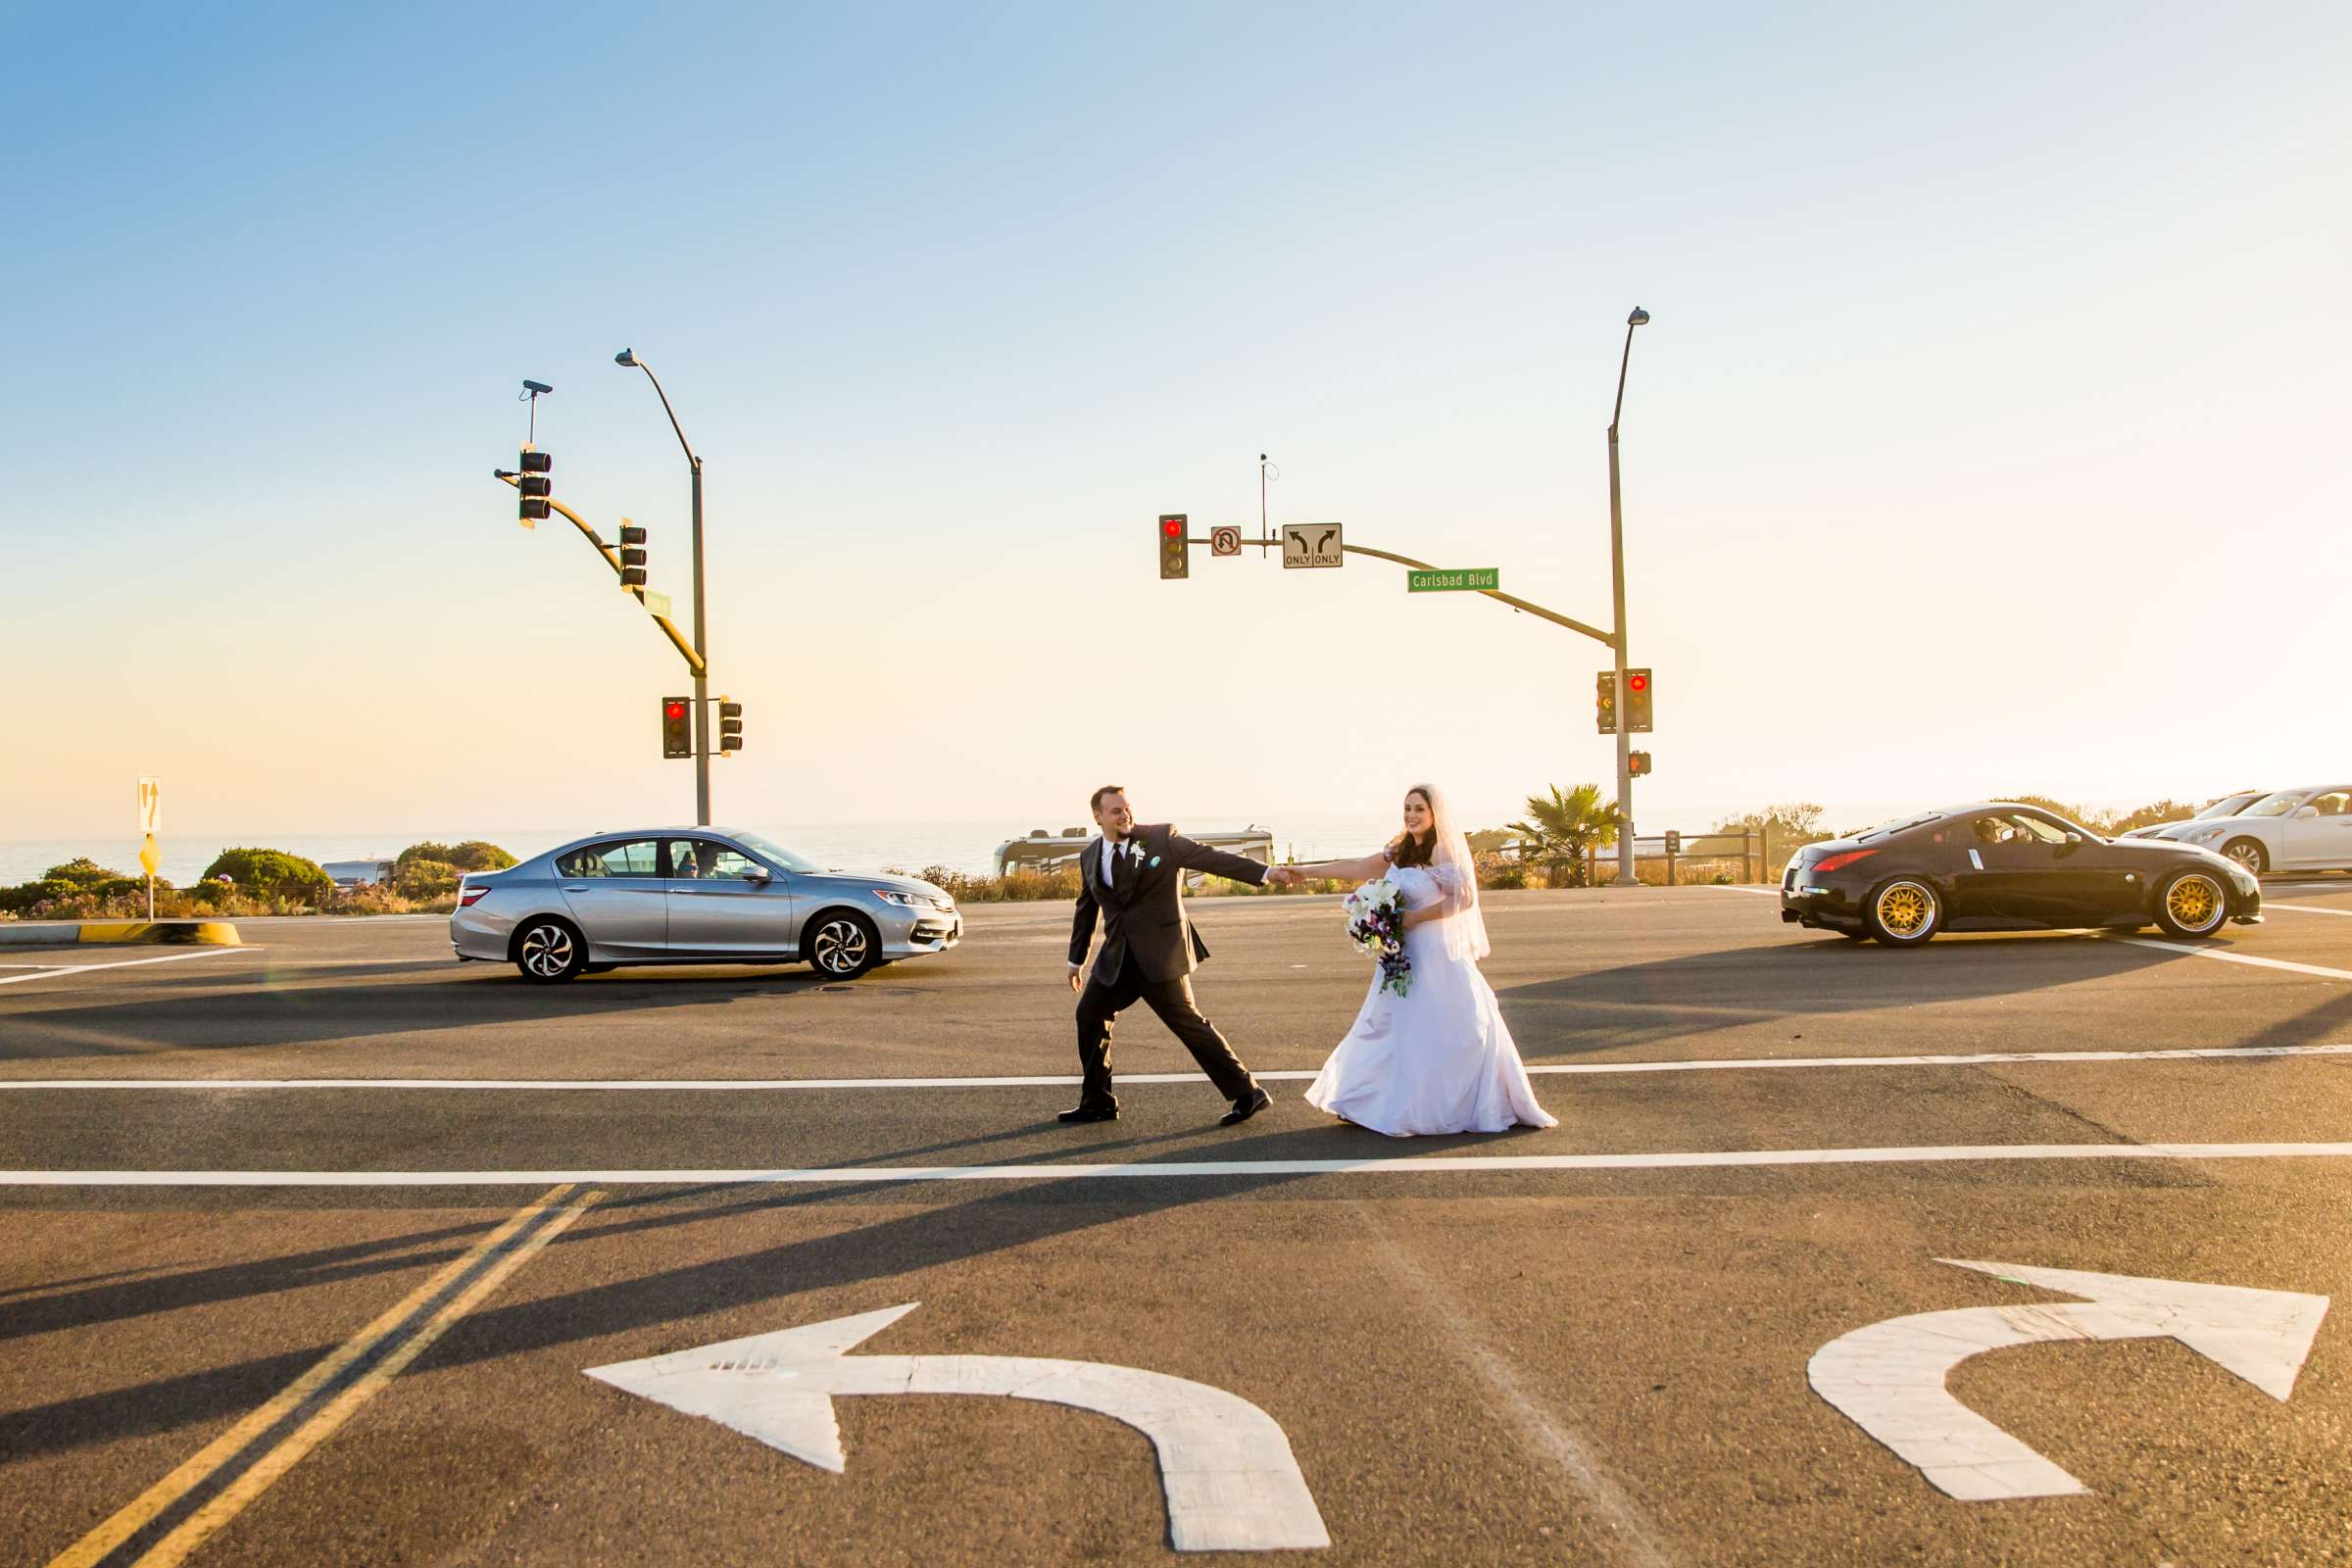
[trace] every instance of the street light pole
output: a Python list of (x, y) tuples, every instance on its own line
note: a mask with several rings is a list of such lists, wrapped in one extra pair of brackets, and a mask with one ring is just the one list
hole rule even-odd
[(693, 645), (701, 664), (694, 675), (694, 716), (697, 826), (711, 825), (710, 794), (711, 720), (709, 704), (709, 652), (707, 640), (703, 532), (703, 461), (692, 449), (659, 381), (649, 366), (625, 348), (614, 356), (616, 365), (643, 369), (653, 384), (690, 465), (692, 505)]
[(1607, 434), (1614, 616), (1613, 633), (1615, 683), (1618, 853), (1618, 880), (1620, 887), (1636, 884), (1630, 733), (1630, 692), (1628, 684), (1628, 647), (1618, 431), (1633, 330), (1650, 319), (1647, 311), (1636, 307), (1629, 317), (1615, 403)]

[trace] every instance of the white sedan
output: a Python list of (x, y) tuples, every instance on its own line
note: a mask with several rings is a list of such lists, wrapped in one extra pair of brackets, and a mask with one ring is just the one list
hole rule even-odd
[(2352, 869), (2352, 784), (2339, 783), (2275, 791), (2232, 816), (2177, 823), (2153, 835), (2213, 849), (2258, 873), (2276, 870)]

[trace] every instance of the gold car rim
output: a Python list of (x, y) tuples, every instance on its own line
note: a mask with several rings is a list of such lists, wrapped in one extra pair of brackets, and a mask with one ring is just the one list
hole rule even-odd
[(2201, 932), (2219, 923), (2223, 912), (2223, 902), (2220, 888), (2209, 877), (2191, 874), (2176, 880), (2166, 894), (2167, 911), (2180, 927), (2193, 932)]
[(1884, 890), (1877, 901), (1876, 912), (1879, 923), (1889, 935), (1902, 940), (1920, 937), (1929, 927), (1935, 910), (1934, 900), (1927, 890), (1913, 883), (1897, 883)]

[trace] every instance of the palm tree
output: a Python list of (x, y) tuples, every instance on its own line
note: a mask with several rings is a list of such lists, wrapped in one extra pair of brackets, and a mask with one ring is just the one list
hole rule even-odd
[(1509, 824), (1522, 837), (1524, 856), (1544, 862), (1551, 886), (1587, 886), (1586, 856), (1591, 849), (1614, 844), (1617, 834), (1617, 804), (1603, 804), (1598, 783), (1585, 783), (1564, 792), (1554, 784), (1546, 796), (1531, 796), (1525, 801), (1530, 819)]

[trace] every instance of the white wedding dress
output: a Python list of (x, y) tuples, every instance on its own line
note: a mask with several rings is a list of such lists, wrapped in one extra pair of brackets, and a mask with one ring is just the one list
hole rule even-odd
[[(1472, 957), (1450, 956), (1442, 919), (1409, 926), (1403, 936), (1412, 973), (1406, 996), (1381, 989), (1377, 963), (1369, 993), (1351, 1028), (1335, 1050), (1304, 1096), (1311, 1104), (1361, 1126), (1395, 1137), (1500, 1131), (1519, 1125), (1548, 1129), (1558, 1121), (1541, 1106), (1493, 991)], [(1448, 866), (1393, 868), (1387, 872), (1409, 909), (1438, 902), (1446, 895), (1439, 877), (1462, 874)]]

